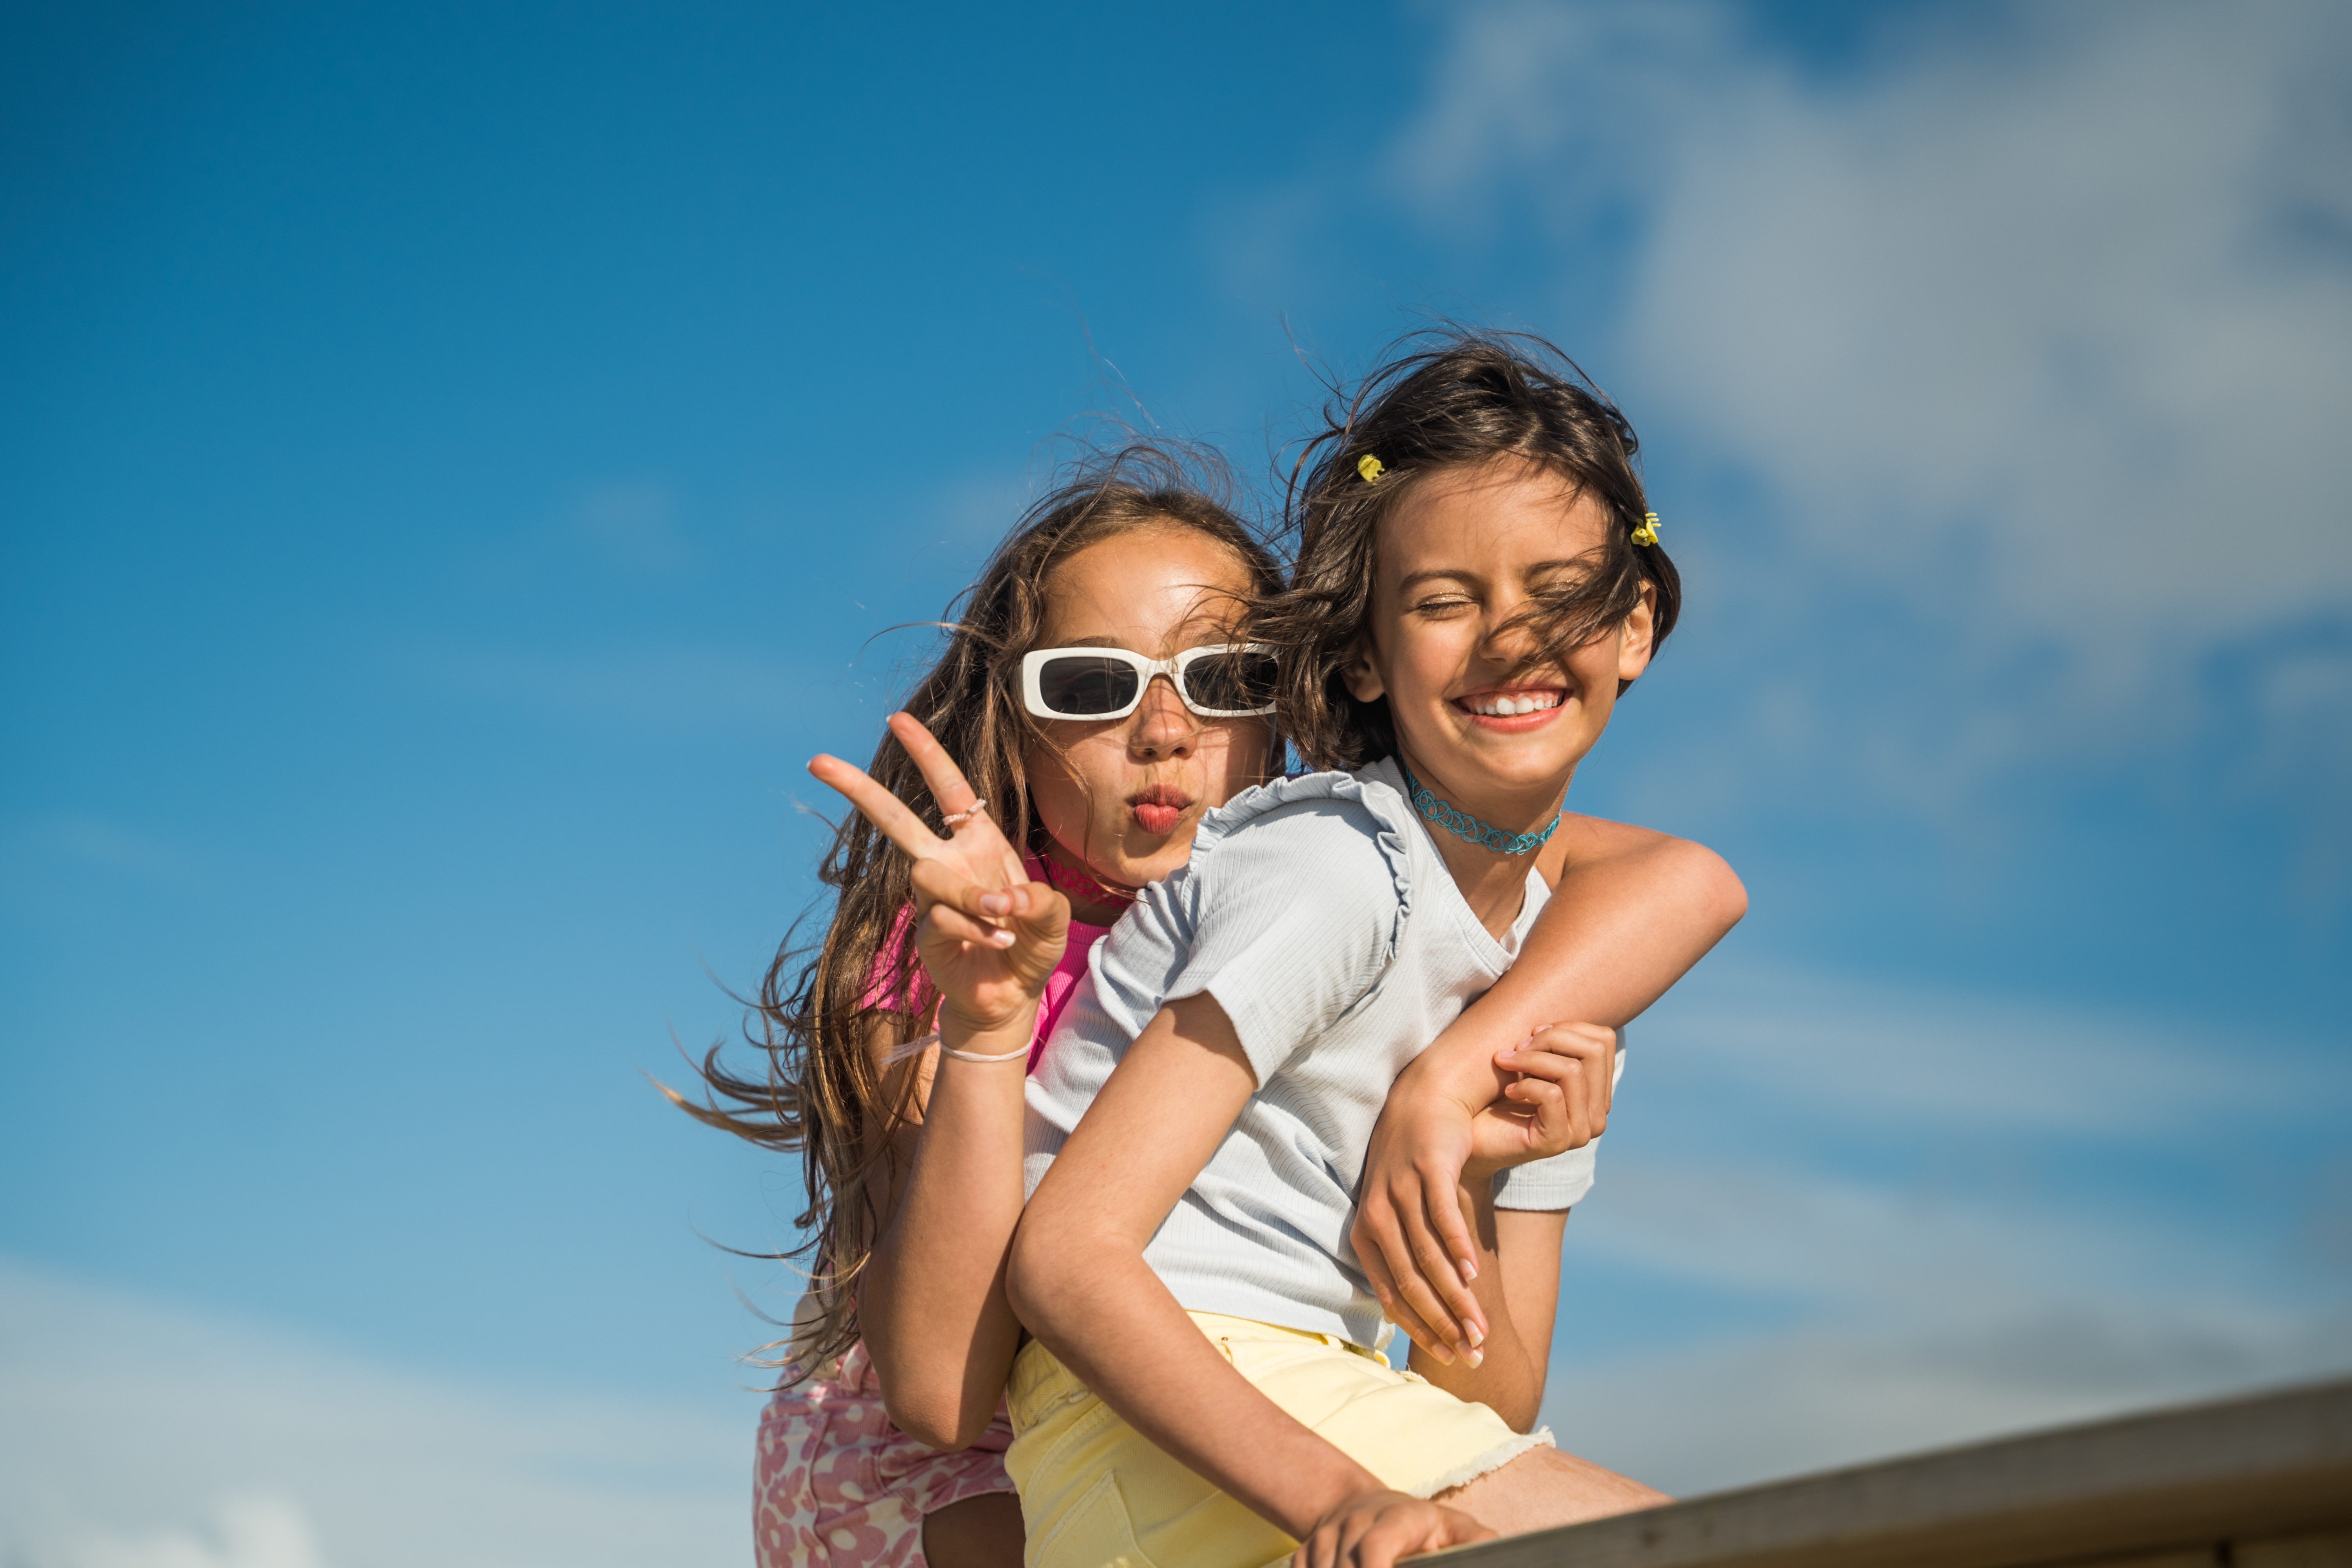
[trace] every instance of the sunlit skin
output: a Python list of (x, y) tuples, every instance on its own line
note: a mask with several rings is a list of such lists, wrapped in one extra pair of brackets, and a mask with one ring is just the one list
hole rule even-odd
[[(1050, 839), (1046, 852), (1066, 868), (1131, 888), (1160, 880), (1186, 862), (1200, 816), (1263, 777), (1273, 731), (1265, 720), (1202, 720), (1183, 705), (1169, 679), (1159, 678), (1132, 714), (1109, 721), (1040, 720), (1041, 735), (1024, 752), (1031, 798)], [(1165, 659), (1185, 649), (1238, 640), (1234, 626), (1253, 584), (1245, 565), (1223, 545), (1188, 528), (1138, 529), (1095, 543), (1069, 557), (1054, 571), (1039, 647), (1111, 646)], [(1115, 921), (1123, 904), (1072, 894), (1074, 917), (1098, 925)]]
[[(1549, 662), (1529, 665), (1537, 638), (1507, 622), (1529, 607), (1534, 592), (1581, 574), (1614, 524), (1602, 505), (1549, 470), (1515, 458), (1433, 474), (1385, 519), (1378, 542), (1374, 595), (1365, 640), (1344, 672), (1349, 689), (1360, 701), (1387, 697), (1404, 761), (1421, 783), (1454, 807), (1507, 831), (1539, 830), (1559, 813), (1576, 770), (1609, 722), (1621, 683), (1645, 670), (1652, 648), (1652, 597), (1610, 632)], [(1438, 832), (1434, 839), (1471, 904), (1492, 931), (1516, 918), (1528, 863)], [(1566, 842), (1556, 837), (1536, 862), (1555, 880)], [(1504, 701), (1539, 704), (1535, 712), (1494, 714)]]
[[(1043, 733), (1024, 752), (1032, 801), (1050, 837), (1046, 852), (1063, 866), (1114, 883), (1137, 886), (1161, 879), (1187, 860), (1200, 816), (1261, 778), (1273, 732), (1265, 720), (1201, 721), (1185, 707), (1165, 678), (1156, 679), (1133, 714), (1110, 721), (1037, 721)], [(1230, 551), (1193, 531), (1171, 526), (1132, 530), (1087, 547), (1061, 564), (1051, 577), (1039, 647), (1113, 646), (1163, 659), (1187, 648), (1232, 641), (1240, 606), (1253, 587), (1249, 571)], [(924, 1520), (925, 1552), (936, 1568), (1014, 1568), (1023, 1559), (1024, 1531), (1018, 1500), (1006, 1494), (989, 1494), (936, 1510)], [(1069, 893), (1074, 918), (1100, 925), (1115, 922), (1125, 905)], [(1007, 1123), (1016, 1133), (1010, 1168), (1017, 1170), (1018, 1088)], [(1083, 860), (1064, 847), (1084, 845)]]
[[(971, 1058), (940, 1062), (923, 1109), (920, 1142), (903, 1202), (869, 1262), (867, 1339), (890, 1389), (928, 1391), (915, 1430), (950, 1447), (971, 1441), (996, 1397), (1020, 1328), (1003, 1294), (1003, 1245), (1022, 1207), (1019, 1166), (1022, 1079), (1019, 1066), (1028, 1019), (963, 1018), (969, 1010), (942, 1004), (941, 1036)], [(1463, 519), (1457, 491), (1496, 494), (1528, 517), (1508, 532), (1548, 537), (1549, 555), (1532, 564), (1492, 548), (1428, 567), (1408, 550), (1382, 580), (1388, 619), (1377, 617), (1359, 677), (1414, 700), (1449, 637), (1463, 644), (1459, 623), (1469, 617), (1488, 625), (1467, 638), (1466, 667), (1496, 666), (1486, 683), (1451, 682), (1464, 722), (1480, 725), (1498, 744), (1534, 750), (1551, 766), (1505, 774), (1507, 788), (1476, 803), (1490, 813), (1517, 802), (1528, 773), (1553, 807), (1608, 711), (1601, 706), (1587, 731), (1541, 713), (1503, 718), (1471, 711), (1498, 700), (1549, 701), (1575, 721), (1574, 697), (1598, 681), (1590, 649), (1567, 657), (1570, 668), (1512, 679), (1519, 635), (1493, 629), (1525, 604), (1527, 589), (1602, 537), (1565, 522), (1575, 500), (1549, 483), (1532, 504), (1507, 483), (1432, 486), (1436, 515), (1412, 525), (1439, 535)], [(1135, 713), (1108, 721), (1038, 721), (1042, 731), (1024, 754), (1034, 803), (1064, 868), (1134, 886), (1166, 877), (1188, 858), (1200, 815), (1260, 777), (1272, 733), (1265, 721), (1199, 721), (1164, 679), (1155, 680)], [(1201, 535), (1173, 527), (1130, 531), (1074, 555), (1052, 577), (1039, 647), (1116, 646), (1155, 658), (1238, 638), (1234, 628), (1251, 581), (1244, 563)], [(943, 839), (848, 764), (824, 758), (813, 765), (914, 856), (927, 967), (935, 962), (930, 934), (1010, 951), (1017, 926), (1044, 952), (1030, 904), (1060, 899), (1042, 889), (1003, 886), (1013, 858), (984, 813)], [(1008, 1568), (1022, 1553), (1017, 1510), (993, 1497), (942, 1509), (925, 1520), (925, 1545), (942, 1568)], [(961, 814), (974, 798), (969, 784), (909, 717), (898, 715), (892, 729), (918, 760), (940, 809)], [(1112, 1169), (1100, 1173), (1105, 1191), (1135, 1173), (1121, 1171), (1143, 1144), (1119, 1136)], [(1075, 900), (1079, 918), (1108, 923), (1124, 905)], [(1377, 1482), (1335, 1452), (1317, 1454), (1348, 1471), (1341, 1489)], [(1514, 894), (1509, 919), (1528, 862), (1507, 862)], [(1047, 1250), (1063, 1258), (1104, 1252), (1092, 1245)], [(1220, 1110), (1200, 1130), (1213, 1137), (1230, 1117)], [(1171, 1353), (1204, 1348), (1174, 1332)], [(1570, 1489), (1582, 1495), (1596, 1484), (1580, 1472)], [(1545, 1469), (1547, 1462), (1522, 1458), (1514, 1473)], [(901, 1279), (900, 1253), (923, 1264)], [(1143, 1205), (1163, 1215), (1173, 1195)], [(1507, 1519), (1515, 1496), (1492, 1504)], [(1540, 1369), (1519, 1379), (1539, 1390)], [(1405, 736), (1433, 733), (1414, 721)], [(919, 1375), (898, 1376), (925, 1356)]]
[[(1167, 1004), (1135, 1038), (1039, 1185), (1014, 1236), (1005, 1283), (1012, 1310), (1093, 1392), (1163, 1450), (1301, 1542), (1293, 1568), (1329, 1568), (1339, 1561), (1386, 1564), (1399, 1555), (1654, 1505), (1660, 1494), (1578, 1458), (1547, 1449), (1528, 1453), (1433, 1501), (1385, 1490), (1381, 1479), (1284, 1411), (1197, 1333), (1142, 1256), (1152, 1234), (1214, 1152), (1258, 1080), (1237, 1032), (1216, 998), (1203, 992)], [(1644, 672), (1654, 637), (1649, 594), (1618, 624), (1584, 646), (1540, 656), (1538, 635), (1512, 621), (1584, 575), (1611, 542), (1607, 510), (1548, 470), (1509, 460), (1428, 474), (1382, 523), (1364, 634), (1344, 669), (1359, 700), (1388, 700), (1405, 761), (1424, 784), (1491, 825), (1526, 832), (1556, 818), (1577, 768), (1608, 722), (1619, 685)], [(1518, 1339), (1518, 1322), (1550, 1327), (1561, 1216), (1547, 1214), (1502, 1248), (1504, 1215), (1496, 1215), (1479, 1283), (1486, 1316), (1500, 1331), (1470, 1342), (1443, 1374), (1457, 1398), (1508, 1394), (1531, 1423), (1543, 1364)], [(1531, 867), (1559, 886), (1572, 835), (1557, 835), (1538, 856), (1513, 856), (1441, 832), (1433, 839), (1464, 898), (1491, 932), (1520, 913)], [(1562, 1076), (1595, 1089), (1602, 1110), (1611, 1039)]]

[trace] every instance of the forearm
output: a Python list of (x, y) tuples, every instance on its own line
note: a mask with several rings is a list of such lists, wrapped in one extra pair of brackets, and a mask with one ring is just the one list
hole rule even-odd
[(1042, 1227), (1025, 1221), (1014, 1247), (1011, 1286), (1024, 1322), (1093, 1394), (1171, 1457), (1293, 1536), (1303, 1536), (1325, 1511), (1345, 1498), (1380, 1489), (1380, 1479), (1283, 1410), (1253, 1385), (1213, 1346), (1130, 1243), (1059, 1222), (1049, 1213)]
[(1099, 1091), (1033, 1197), (1013, 1242), (1009, 1283), (1012, 1302), (1024, 1323), (1107, 1405), (1174, 1458), (1293, 1536), (1300, 1536), (1339, 1500), (1380, 1489), (1379, 1479), (1275, 1405), (1213, 1348), (1142, 1258), (1144, 1247), (1221, 1142), (1256, 1084), (1232, 1024), (1205, 993), (1169, 1005), (1148, 1025)]
[[(1477, 1274), (1470, 1288), (1483, 1309), (1488, 1328), (1476, 1367), (1461, 1358), (1444, 1363), (1416, 1345), (1409, 1362), (1414, 1373), (1461, 1398), (1487, 1405), (1517, 1431), (1530, 1431), (1538, 1415), (1544, 1388), (1552, 1321), (1551, 1295), (1534, 1289), (1546, 1272), (1556, 1282), (1559, 1259), (1559, 1216), (1495, 1210), (1488, 1181), (1465, 1183), (1460, 1194), (1476, 1249)], [(1544, 1247), (1548, 1221), (1550, 1247)]]
[[(966, 1447), (984, 1431), (1001, 1399), (1021, 1331), (1003, 1288), (1005, 1258), (1023, 1204), (1022, 1146), (1024, 1059), (974, 1063), (940, 1058), (903, 1197), (869, 1260), (860, 1291), (860, 1324), (893, 1421), (919, 1439), (940, 1447)], [(966, 1033), (941, 1020), (950, 1046), (983, 1055), (1025, 1050), (1032, 1026), (1026, 1016), (998, 1031)]]
[(1472, 1112), (1492, 1101), (1504, 1081), (1492, 1058), (1547, 1025), (1573, 1020), (1619, 1027), (1649, 1007), (1720, 940), (1746, 911), (1746, 892), (1724, 861), (1698, 844), (1619, 825), (1571, 817), (1570, 858), (1509, 972), (1423, 1053), (1398, 1081), (1415, 1094), (1444, 1094)]

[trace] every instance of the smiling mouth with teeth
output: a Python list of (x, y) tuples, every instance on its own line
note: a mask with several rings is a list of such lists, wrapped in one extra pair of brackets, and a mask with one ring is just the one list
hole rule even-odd
[(1528, 691), (1518, 693), (1490, 693), (1473, 698), (1457, 699), (1461, 705), (1472, 713), (1488, 717), (1513, 717), (1557, 708), (1562, 700), (1562, 694), (1557, 691)]

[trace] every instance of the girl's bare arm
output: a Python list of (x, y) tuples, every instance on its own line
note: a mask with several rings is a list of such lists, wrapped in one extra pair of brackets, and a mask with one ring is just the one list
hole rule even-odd
[(1561, 1240), (1568, 1211), (1497, 1210), (1493, 1206), (1491, 1181), (1465, 1182), (1459, 1198), (1470, 1218), (1478, 1275), (1471, 1286), (1490, 1325), (1475, 1367), (1466, 1357), (1442, 1361), (1416, 1345), (1409, 1362), (1415, 1373), (1464, 1399), (1487, 1405), (1517, 1431), (1531, 1431), (1539, 1416), (1558, 1298)]
[[(976, 1440), (993, 1416), (1017, 1347), (1021, 1329), (1004, 1298), (1003, 1262), (1022, 1205), (1023, 1085), (1038, 998), (1066, 940), (1067, 902), (1055, 891), (1026, 880), (1018, 856), (983, 814), (961, 773), (920, 724), (902, 712), (889, 721), (940, 805), (958, 823), (944, 839), (861, 770), (833, 758), (818, 758), (811, 771), (845, 796), (913, 860), (917, 949), (940, 1000), (938, 1046), (897, 1070), (919, 1072), (916, 1126), (900, 1131), (892, 1155), (899, 1172), (874, 1217), (879, 1233), (857, 1286), (860, 1331), (878, 1375), (887, 1412), (900, 1428), (936, 1447), (962, 1447)], [(956, 1059), (950, 1049), (1000, 1060)]]
[[(1746, 890), (1726, 863), (1702, 846), (1650, 830), (1570, 815), (1554, 839), (1566, 865), (1511, 970), (1398, 1077), (1370, 1142), (1350, 1241), (1386, 1313), (1437, 1360), (1468, 1352), (1473, 1335), (1492, 1331), (1460, 1259), (1475, 1261), (1475, 1244), (1457, 1197), (1458, 1184), (1471, 1156), (1473, 1119), (1495, 1101), (1510, 1079), (1496, 1058), (1547, 1025), (1572, 1020), (1619, 1027), (1648, 1008), (1746, 913)], [(1606, 1114), (1607, 1084), (1591, 1088)]]
[[(1004, 1260), (1023, 1205), (1023, 1089), (1034, 1009), (992, 1028), (973, 1028), (942, 1004), (940, 1045), (908, 1066), (926, 1076), (919, 1125), (898, 1135), (907, 1174), (893, 1194), (896, 1206), (869, 1258), (860, 1289), (860, 1328), (893, 1423), (925, 1443), (946, 1449), (967, 1447), (986, 1430), (1000, 1403), (1022, 1331), (1005, 1298)], [(1013, 1054), (1006, 1061), (977, 1062), (944, 1057), (941, 1046), (983, 1057)]]
[(1009, 1280), (1012, 1300), (1023, 1321), (1095, 1394), (1166, 1452), (1294, 1537), (1304, 1538), (1335, 1511), (1379, 1504), (1425, 1515), (1424, 1549), (1485, 1538), (1489, 1532), (1455, 1510), (1385, 1493), (1378, 1478), (1279, 1408), (1221, 1356), (1142, 1258), (1144, 1246), (1216, 1150), (1256, 1085), (1232, 1023), (1213, 997), (1203, 993), (1165, 1006), (1138, 1037), (1087, 1111), (1033, 1198), (1015, 1235)]

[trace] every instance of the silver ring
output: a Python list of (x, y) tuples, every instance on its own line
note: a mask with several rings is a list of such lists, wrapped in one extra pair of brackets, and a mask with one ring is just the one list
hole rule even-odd
[(976, 798), (972, 805), (961, 812), (943, 815), (942, 823), (951, 830), (963, 823), (980, 816), (984, 810), (988, 803), (984, 797)]

